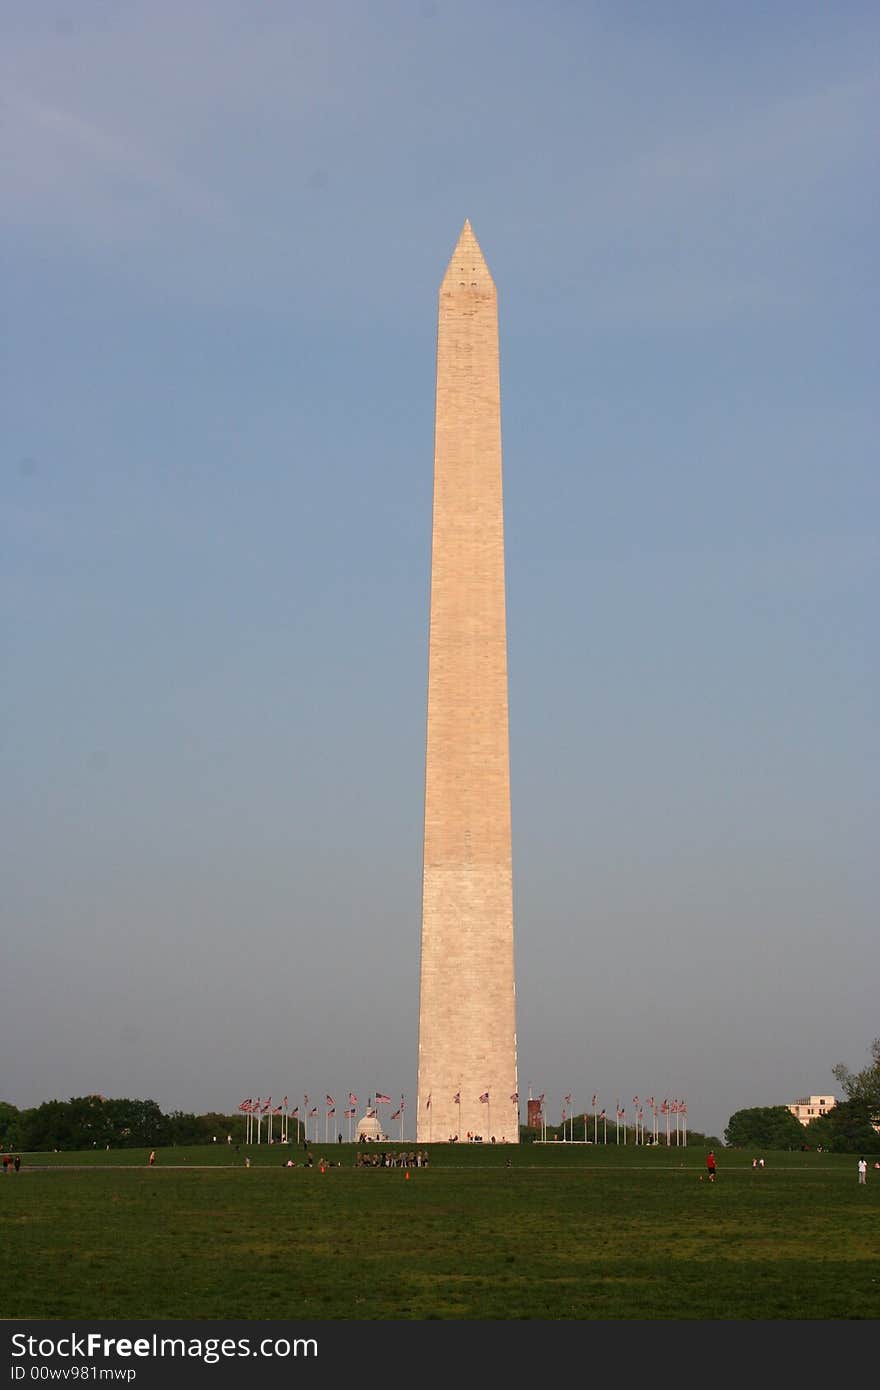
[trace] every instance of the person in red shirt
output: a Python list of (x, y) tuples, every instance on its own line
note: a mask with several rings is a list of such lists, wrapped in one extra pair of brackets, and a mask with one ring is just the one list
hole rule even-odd
[(707, 1156), (707, 1166), (708, 1178), (710, 1182), (714, 1182), (716, 1171), (716, 1161), (714, 1151), (710, 1151)]

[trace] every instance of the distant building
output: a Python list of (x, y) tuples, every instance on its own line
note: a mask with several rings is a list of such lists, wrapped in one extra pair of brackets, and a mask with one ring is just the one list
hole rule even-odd
[(374, 1142), (383, 1140), (387, 1137), (383, 1134), (377, 1113), (374, 1109), (368, 1107), (366, 1112), (357, 1123), (357, 1142), (368, 1141)]
[(832, 1096), (822, 1096), (812, 1095), (797, 1100), (791, 1103), (787, 1107), (799, 1122), (806, 1126), (814, 1119), (825, 1114), (836, 1106), (836, 1098)]

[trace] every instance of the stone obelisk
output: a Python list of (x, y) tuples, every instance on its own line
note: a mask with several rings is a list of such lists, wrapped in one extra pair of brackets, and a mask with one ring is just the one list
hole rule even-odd
[(487, 1141), (518, 1141), (507, 676), (497, 295), (495, 285), (469, 222), (465, 224), (439, 290), (421, 957), (417, 1141), (425, 1144), (478, 1133)]

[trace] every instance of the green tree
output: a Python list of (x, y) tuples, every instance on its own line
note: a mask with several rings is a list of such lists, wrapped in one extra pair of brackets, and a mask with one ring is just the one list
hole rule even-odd
[(842, 1062), (833, 1068), (833, 1073), (844, 1091), (848, 1100), (859, 1103), (865, 1107), (873, 1124), (880, 1124), (880, 1038), (876, 1038), (870, 1046), (871, 1064), (859, 1073), (852, 1073)]
[(20, 1143), (19, 1134), (21, 1115), (17, 1107), (8, 1102), (0, 1102), (0, 1146), (5, 1150), (18, 1148)]
[(169, 1123), (154, 1100), (109, 1099), (99, 1095), (74, 1097), (65, 1102), (54, 1100), (22, 1113), (19, 1119), (19, 1146), (30, 1151), (61, 1150), (65, 1151), (112, 1147), (153, 1147), (168, 1141)]
[(880, 1137), (873, 1127), (869, 1110), (863, 1102), (858, 1100), (848, 1100), (836, 1105), (824, 1115), (816, 1118), (805, 1129), (807, 1143), (812, 1147), (819, 1147), (832, 1152), (850, 1153), (875, 1152), (880, 1149)]
[(800, 1148), (805, 1141), (804, 1128), (786, 1106), (774, 1106), (740, 1110), (731, 1116), (725, 1131), (725, 1142), (729, 1147), (774, 1150)]
[(111, 1137), (106, 1140), (114, 1147), (153, 1147), (167, 1143), (169, 1135), (169, 1124), (155, 1100), (125, 1099), (107, 1101), (108, 1116)]

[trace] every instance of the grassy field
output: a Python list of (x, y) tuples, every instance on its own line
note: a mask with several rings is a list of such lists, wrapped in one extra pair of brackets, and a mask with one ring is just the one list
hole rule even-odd
[[(752, 1171), (750, 1154), (720, 1153), (717, 1183), (704, 1181), (702, 1151), (557, 1145), (434, 1147), (429, 1169), (356, 1169), (352, 1147), (312, 1145), (316, 1167), (281, 1167), (289, 1155), (301, 1166), (303, 1149), (251, 1148), (252, 1166), (227, 1146), (161, 1150), (154, 1170), (147, 1167), (145, 1152), (25, 1155), (21, 1174), (0, 1179), (0, 1237), (5, 1254), (4, 1316), (61, 1318), (530, 1319), (836, 1319), (880, 1317), (880, 1172), (871, 1171), (866, 1189), (857, 1185), (855, 1156), (767, 1153), (764, 1171)], [(342, 1165), (320, 1171), (320, 1155)]]

